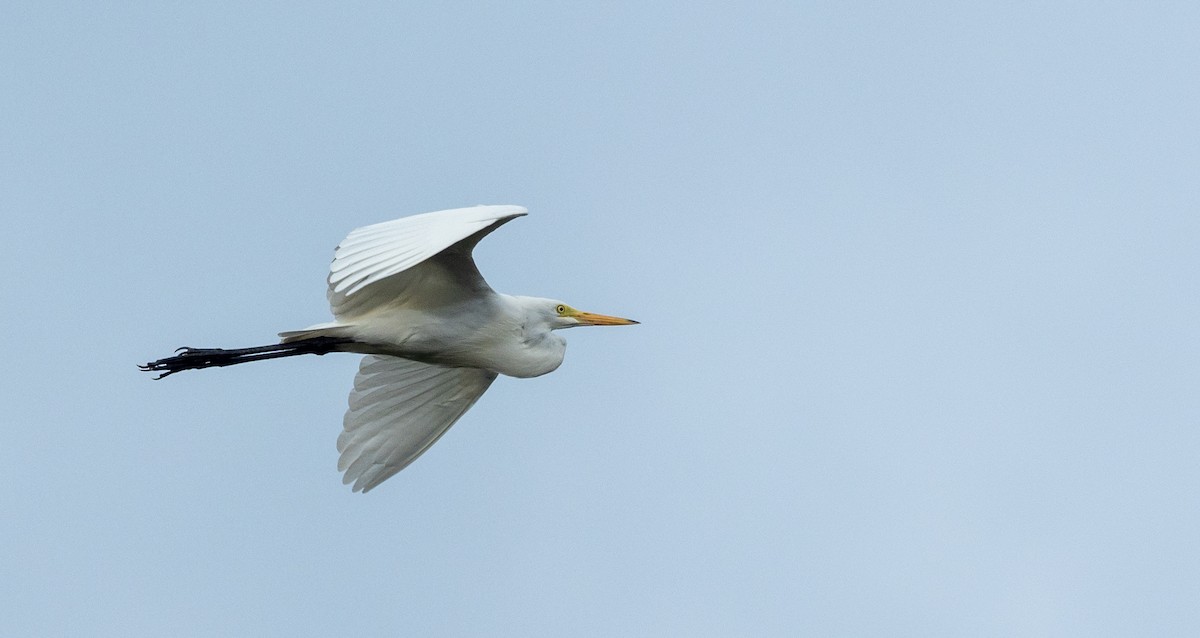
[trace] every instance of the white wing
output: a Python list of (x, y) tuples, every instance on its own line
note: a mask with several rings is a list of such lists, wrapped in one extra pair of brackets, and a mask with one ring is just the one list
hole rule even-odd
[(480, 239), (505, 222), (528, 213), (524, 207), (496, 205), (454, 209), (416, 215), (354, 229), (338, 246), (330, 269), (328, 296), (334, 316), (339, 319), (360, 315), (383, 304), (440, 304), (462, 296), (490, 290), (474, 264), (471, 252)]
[(344, 419), (344, 432), (338, 437), (337, 447), (340, 453), (338, 469), (344, 472), (343, 483), (354, 483), (353, 490), (366, 492), (401, 470), (412, 462), (434, 443), (475, 403), (496, 377), (496, 373), (474, 368), (450, 368), (431, 365), (394, 357), (373, 355), (364, 357), (349, 398), (349, 408)]

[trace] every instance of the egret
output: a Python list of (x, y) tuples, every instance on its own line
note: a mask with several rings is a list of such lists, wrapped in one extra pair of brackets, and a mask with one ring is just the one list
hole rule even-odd
[(578, 326), (630, 325), (637, 321), (576, 310), (562, 301), (497, 293), (485, 282), (471, 255), (480, 240), (506, 222), (528, 213), (522, 206), (488, 205), (424, 213), (355, 229), (336, 247), (326, 289), (334, 320), (281, 334), (278, 344), (240, 349), (179, 348), (174, 355), (138, 367), (159, 374), (159, 379), (180, 371), (307, 354), (342, 352), (363, 354), (337, 443), (339, 472), (354, 491), (369, 491), (413, 462), (448, 430), (482, 395), (499, 374), (528, 379), (555, 371), (563, 361), (566, 341), (553, 331)]

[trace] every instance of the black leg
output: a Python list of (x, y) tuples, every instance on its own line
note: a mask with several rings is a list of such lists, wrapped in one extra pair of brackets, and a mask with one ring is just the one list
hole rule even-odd
[(175, 355), (137, 366), (143, 371), (159, 372), (158, 380), (184, 370), (226, 366), (255, 361), (308, 354), (322, 355), (336, 350), (339, 345), (350, 343), (350, 339), (327, 337), (317, 337), (300, 341), (239, 349), (206, 349), (185, 347), (177, 350)]

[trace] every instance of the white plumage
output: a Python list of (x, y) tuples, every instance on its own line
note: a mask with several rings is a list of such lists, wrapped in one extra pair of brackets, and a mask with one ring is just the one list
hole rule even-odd
[(476, 368), (452, 368), (420, 363), (396, 357), (369, 355), (363, 358), (349, 400), (349, 407), (344, 419), (344, 430), (337, 440), (339, 454), (338, 469), (344, 473), (344, 483), (354, 483), (353, 490), (369, 490), (407, 466), (434, 443), (474, 404), (497, 376), (494, 372)]
[(479, 206), (421, 214), (355, 229), (337, 247), (330, 269), (327, 294), (335, 321), (280, 334), (281, 344), (245, 349), (182, 349), (182, 353), (142, 366), (165, 376), (186, 369), (229, 365), (257, 360), (312, 353), (353, 352), (365, 354), (351, 393), (342, 434), (338, 437), (339, 469), (355, 491), (368, 491), (410, 464), (449, 429), (481, 396), (499, 374), (528, 378), (554, 371), (563, 361), (565, 341), (552, 330), (583, 325), (628, 325), (635, 321), (579, 311), (557, 300), (503, 295), (492, 290), (478, 271), (472, 256), (473, 247), (485, 236), (509, 220), (527, 214), (520, 206)]

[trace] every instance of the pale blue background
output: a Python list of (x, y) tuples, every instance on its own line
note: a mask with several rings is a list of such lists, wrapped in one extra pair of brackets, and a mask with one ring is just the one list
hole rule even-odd
[[(1195, 3), (858, 4), (822, 3), (261, 4), (122, 3), (112, 7), (10, 2), (0, 6), (0, 198), (3, 214), (3, 439), (0, 445), (0, 634), (132, 636), (500, 635), (505, 636), (1192, 636), (1200, 634), (1200, 296), (1200, 79), (1200, 11)], [(244, 347), (327, 318), (323, 279), (333, 247), (352, 227), (412, 213), (478, 203), (521, 203), (532, 212), (486, 240), (476, 257), (497, 290), (562, 298), (581, 308), (641, 319), (638, 328), (571, 330), (567, 361), (556, 374), (533, 380), (502, 379), (448, 435), (413, 466), (364, 497), (340, 485), (333, 445), (358, 357), (333, 355), (190, 373), (156, 383), (133, 367), (182, 345)]]

